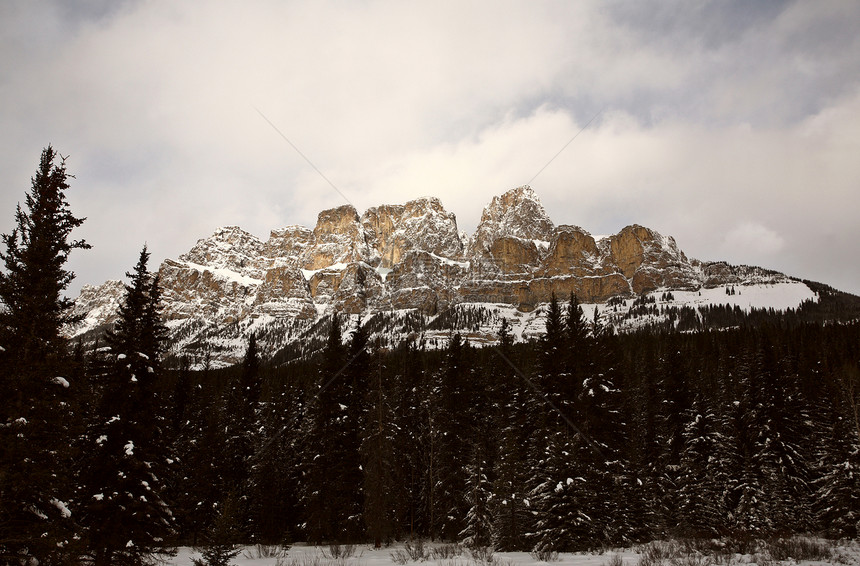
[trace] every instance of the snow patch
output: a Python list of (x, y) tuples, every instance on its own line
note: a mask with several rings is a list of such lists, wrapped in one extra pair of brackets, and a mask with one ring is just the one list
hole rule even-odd
[(71, 517), (72, 513), (68, 508), (65, 502), (64, 502), (55, 498), (50, 501), (56, 508), (60, 510), (61, 516), (65, 518)]
[(227, 268), (221, 268), (211, 267), (187, 261), (183, 265), (202, 273), (209, 272), (213, 274), (216, 278), (237, 283), (243, 286), (260, 286), (264, 280), (248, 276), (242, 274)]

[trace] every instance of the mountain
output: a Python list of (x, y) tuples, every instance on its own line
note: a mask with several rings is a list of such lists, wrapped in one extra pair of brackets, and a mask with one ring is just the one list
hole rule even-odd
[[(819, 300), (819, 291), (807, 284), (772, 270), (689, 259), (671, 238), (639, 225), (628, 226), (612, 236), (594, 236), (578, 226), (554, 225), (531, 187), (520, 186), (492, 199), (485, 209), (475, 232), (470, 238), (458, 232), (456, 217), (435, 197), (420, 198), (403, 204), (372, 207), (360, 215), (351, 204), (320, 212), (314, 229), (294, 225), (272, 231), (265, 242), (236, 226), (222, 227), (175, 259), (165, 259), (159, 269), (165, 316), (171, 331), (171, 355), (191, 355), (220, 365), (238, 361), (251, 332), (269, 355), (285, 348), (301, 352), (314, 347), (322, 319), (333, 313), (360, 314), (365, 321), (374, 320), (375, 331), (389, 346), (401, 340), (423, 340), (431, 345), (444, 341), (453, 328), (477, 342), (492, 342), (501, 316), (513, 321), (515, 337), (523, 341), (542, 332), (542, 307), (554, 294), (563, 300), (574, 292), (593, 318), (596, 310), (601, 323), (621, 331), (667, 320), (670, 316), (650, 309), (644, 319), (635, 302), (651, 299), (677, 309), (686, 305), (700, 313), (704, 307), (725, 304), (748, 311), (754, 308), (794, 309)], [(69, 331), (69, 335), (89, 339), (111, 324), (124, 289), (118, 280), (84, 287), (74, 306), (85, 319)]]

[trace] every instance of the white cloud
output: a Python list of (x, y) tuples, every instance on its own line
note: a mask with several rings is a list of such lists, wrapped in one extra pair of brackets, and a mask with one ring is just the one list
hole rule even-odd
[[(741, 3), (684, 3), (662, 10), (642, 10), (637, 3), (568, 2), (344, 3), (213, 2), (206, 5), (162, 1), (126, 3), (107, 12), (90, 3), (72, 16), (62, 3), (0, 5), (0, 51), (0, 93), (0, 231), (9, 231), (15, 203), (24, 197), (41, 148), (49, 142), (69, 157), (69, 170), (77, 176), (69, 195), (75, 213), (89, 217), (82, 231), (95, 249), (73, 256), (80, 283), (94, 283), (124, 274), (146, 240), (156, 261), (181, 254), (220, 225), (237, 224), (264, 238), (272, 228), (294, 223), (313, 224), (319, 211), (344, 201), (257, 113), (257, 107), (360, 209), (429, 194), (439, 197), (464, 228), (472, 231), (491, 196), (529, 181), (601, 107), (605, 111), (531, 183), (556, 223), (576, 223), (594, 232), (609, 233), (636, 222), (672, 235), (692, 257), (756, 263), (860, 292), (860, 267), (843, 265), (860, 235), (856, 220), (860, 110), (860, 50), (847, 22), (856, 21), (860, 7), (847, 3), (790, 4), (772, 9)], [(770, 243), (768, 247), (727, 247), (730, 237)], [(762, 227), (759, 240), (747, 221)]]
[(736, 250), (745, 250), (754, 254), (763, 255), (775, 254), (784, 248), (785, 240), (779, 234), (756, 222), (748, 221), (738, 225), (727, 234), (723, 242), (723, 246), (727, 253), (737, 253)]

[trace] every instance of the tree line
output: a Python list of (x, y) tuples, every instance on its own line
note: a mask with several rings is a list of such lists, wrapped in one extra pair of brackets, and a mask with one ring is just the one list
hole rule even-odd
[(550, 301), (544, 337), (532, 343), (514, 345), (507, 320), (500, 322), (498, 347), (475, 348), (453, 333), (444, 349), (386, 345), (356, 320), (335, 316), (322, 320), (326, 347), (311, 358), (263, 362), (252, 335), (242, 365), (222, 370), (165, 369), (162, 362), (166, 334), (159, 310), (160, 289), (145, 246), (131, 272), (116, 326), (87, 353), (60, 337), (62, 326), (72, 322), (63, 292), (74, 277), (64, 266), (70, 251), (89, 247), (69, 236), (83, 221), (68, 211), (65, 164), (50, 147), (44, 151), (24, 207), (16, 210), (16, 230), (3, 236), (5, 272), (0, 273), (0, 559), (1, 564), (141, 564), (179, 544), (285, 543), (290, 541), (386, 543), (413, 537), (456, 541), (503, 550), (571, 551), (621, 545), (667, 537), (719, 537), (737, 541), (807, 532), (856, 538), (860, 513), (860, 323), (782, 323), (778, 315), (752, 326), (687, 333), (655, 331), (615, 336), (584, 318), (575, 296)]

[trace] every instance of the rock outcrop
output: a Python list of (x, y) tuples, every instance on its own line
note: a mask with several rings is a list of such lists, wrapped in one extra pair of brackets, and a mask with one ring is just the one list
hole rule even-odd
[(490, 254), (495, 240), (500, 237), (510, 237), (526, 240), (545, 242), (551, 239), (554, 227), (537, 196), (530, 187), (524, 186), (508, 191), (500, 196), (494, 197), (485, 208), (475, 233), (471, 240), (468, 252), (469, 257), (477, 257), (483, 254)]
[[(438, 198), (426, 197), (399, 204), (376, 206), (359, 215), (354, 206), (346, 205), (320, 212), (315, 227), (290, 226), (272, 231), (265, 242), (235, 226), (220, 228), (174, 260), (166, 259), (159, 268), (166, 318), (177, 327), (190, 320), (198, 326), (235, 324), (252, 325), (256, 319), (270, 319), (312, 322), (325, 313), (340, 312), (355, 314), (409, 310), (431, 316), (463, 303), (503, 303), (527, 312), (548, 301), (553, 294), (563, 298), (573, 291), (585, 303), (600, 303), (614, 297), (630, 297), (658, 289), (697, 289), (751, 281), (787, 281), (785, 275), (757, 268), (736, 268), (723, 263), (705, 263), (688, 259), (671, 238), (639, 225), (627, 226), (614, 235), (596, 238), (578, 226), (553, 224), (532, 188), (518, 187), (496, 197), (486, 206), (473, 237), (459, 233), (455, 215), (445, 210)], [(86, 321), (69, 332), (78, 333), (112, 322), (123, 293), (122, 284), (113, 280), (99, 287), (84, 287), (74, 310)]]

